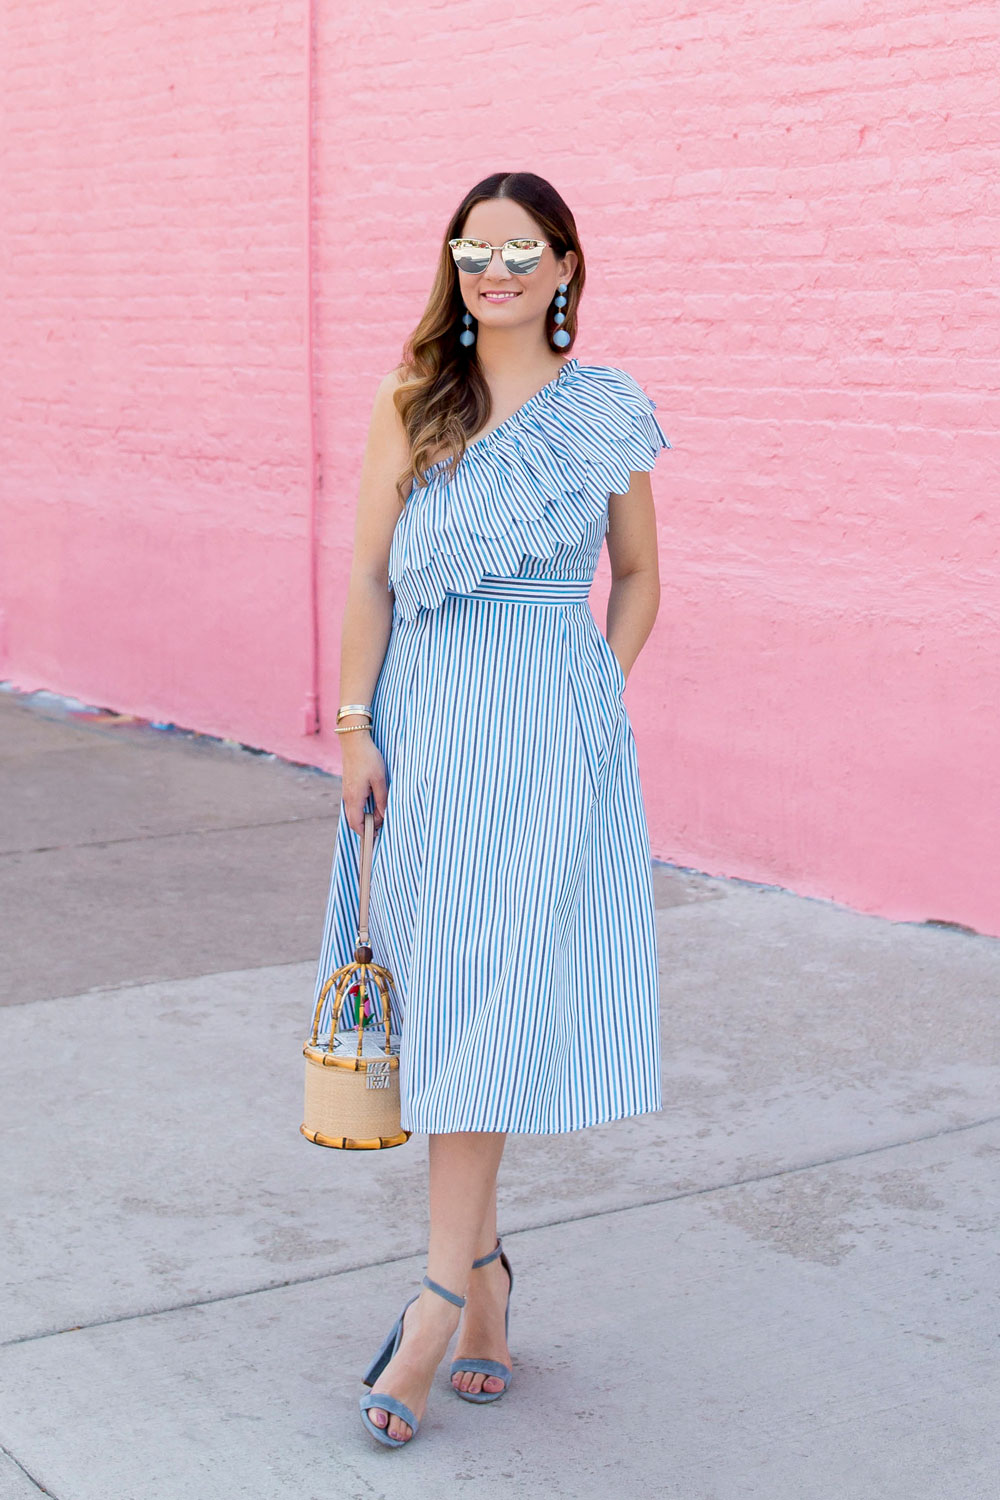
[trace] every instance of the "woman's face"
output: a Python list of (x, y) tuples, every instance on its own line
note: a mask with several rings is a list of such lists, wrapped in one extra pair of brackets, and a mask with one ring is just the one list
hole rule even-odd
[[(457, 271), (461, 293), (466, 307), (482, 325), (510, 328), (544, 320), (560, 283), (569, 282), (577, 264), (577, 256), (572, 250), (558, 260), (550, 245), (545, 246), (539, 266), (528, 275), (515, 275), (508, 270), (498, 250), (494, 251), (489, 266), (481, 275)], [(499, 246), (509, 239), (523, 238), (544, 240), (548, 237), (524, 207), (510, 199), (493, 199), (473, 205), (458, 233)]]

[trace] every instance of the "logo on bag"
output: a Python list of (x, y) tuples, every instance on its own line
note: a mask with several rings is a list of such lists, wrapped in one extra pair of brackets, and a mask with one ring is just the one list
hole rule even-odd
[(367, 1089), (386, 1089), (390, 1087), (391, 1069), (390, 1060), (372, 1060), (368, 1062), (366, 1071), (367, 1075)]

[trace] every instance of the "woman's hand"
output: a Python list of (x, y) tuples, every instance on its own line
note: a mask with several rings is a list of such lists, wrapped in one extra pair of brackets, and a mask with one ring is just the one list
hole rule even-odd
[[(371, 792), (375, 800), (374, 827), (377, 833), (384, 819), (388, 786), (385, 763), (381, 754), (366, 730), (342, 735), (342, 792), (345, 813), (349, 827), (361, 837), (363, 833), (365, 805)], [(353, 721), (349, 718), (343, 722), (348, 723)]]

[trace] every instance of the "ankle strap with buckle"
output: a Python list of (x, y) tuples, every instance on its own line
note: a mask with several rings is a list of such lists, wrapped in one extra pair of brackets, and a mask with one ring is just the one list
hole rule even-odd
[(423, 1285), (436, 1293), (454, 1305), (461, 1308), (465, 1306), (466, 1302), (466, 1298), (452, 1292), (435, 1282), (426, 1275), (423, 1278)]

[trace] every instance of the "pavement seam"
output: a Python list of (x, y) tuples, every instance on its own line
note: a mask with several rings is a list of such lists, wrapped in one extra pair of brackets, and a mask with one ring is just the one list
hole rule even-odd
[(272, 964), (239, 970), (228, 968), (216, 971), (200, 969), (189, 975), (166, 974), (162, 976), (139, 980), (129, 979), (122, 982), (96, 985), (91, 989), (72, 994), (42, 995), (30, 996), (24, 1000), (10, 999), (0, 996), (0, 1012), (16, 1011), (31, 1005), (77, 1001), (94, 998), (103, 994), (115, 995), (127, 990), (141, 991), (145, 988), (196, 983), (203, 978), (216, 978), (248, 974), (255, 975), (267, 970), (277, 970), (310, 964), (315, 969), (315, 960), (310, 956), (304, 959), (296, 959), (283, 963)]
[[(713, 1184), (666, 1196), (565, 1217), (543, 1223), (503, 1229), (504, 1238), (527, 1234), (682, 1201), (853, 1161), (944, 1138), (1000, 1122), (1000, 1114), (918, 1136), (872, 1146), (856, 1151), (781, 1168), (728, 1182)], [(71, 1325), (0, 1341), (0, 1351), (20, 1345), (62, 1336), (67, 1333), (120, 1324), (264, 1294), (270, 1292), (399, 1264), (423, 1254), (421, 1249), (373, 1262), (367, 1262), (202, 1298), (99, 1319), (80, 1325)]]
[(310, 954), (304, 958), (247, 967), (243, 969), (200, 970), (189, 975), (166, 974), (162, 976), (136, 980), (132, 979), (96, 985), (87, 990), (51, 995), (36, 995), (23, 1000), (9, 1000), (0, 995), (0, 1012), (18, 1010), (29, 1005), (70, 1002), (94, 998), (103, 994), (116, 995), (125, 990), (141, 991), (149, 988), (170, 985), (185, 985), (198, 982), (201, 978), (238, 977), (244, 975), (260, 975), (268, 972), (305, 967), (309, 973), (315, 972), (315, 958)]
[(292, 826), (305, 823), (331, 822), (337, 817), (336, 813), (319, 814), (217, 827), (195, 827), (190, 829), (168, 830), (137, 836), (126, 836), (79, 840), (66, 845), (37, 846), (21, 849), (0, 849), (0, 859), (13, 858), (55, 852), (65, 853), (82, 849), (112, 847), (124, 844), (137, 844), (162, 840), (225, 834), (234, 832)]
[(45, 1488), (25, 1466), (17, 1458), (5, 1445), (0, 1444), (0, 1451), (26, 1478), (42, 1495), (53, 1496), (53, 1500), (58, 1500), (54, 1492)]

